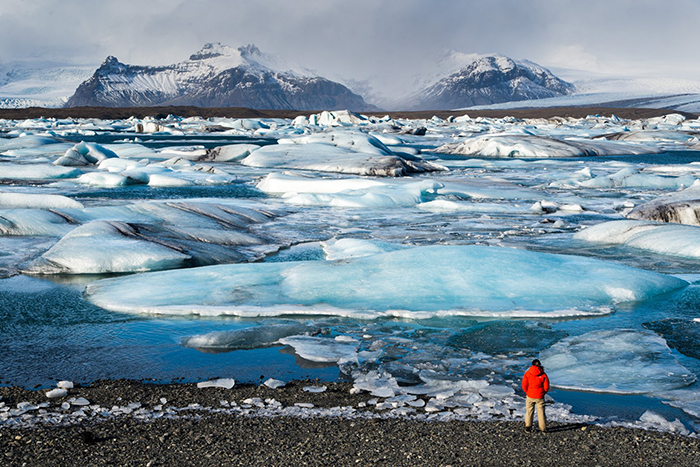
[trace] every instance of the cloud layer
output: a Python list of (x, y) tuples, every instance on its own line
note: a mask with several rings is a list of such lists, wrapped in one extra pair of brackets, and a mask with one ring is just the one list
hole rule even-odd
[(207, 42), (220, 42), (234, 46), (255, 43), (262, 51), (287, 57), (332, 78), (386, 80), (388, 76), (399, 76), (402, 85), (409, 85), (412, 77), (429, 69), (448, 50), (475, 53), (499, 52), (514, 58), (529, 59), (548, 66), (594, 66), (605, 71), (639, 73), (654, 70), (685, 76), (697, 72), (696, 20), (700, 15), (700, 2), (689, 0), (662, 2), (647, 0), (588, 1), (552, 0), (506, 0), (498, 1), (446, 0), (430, 2), (423, 0), (269, 0), (243, 1), (207, 0), (105, 0), (98, 2), (83, 0), (0, 0), (0, 62), (35, 57), (99, 64), (107, 55), (115, 55), (123, 62), (135, 64), (166, 64), (183, 60)]

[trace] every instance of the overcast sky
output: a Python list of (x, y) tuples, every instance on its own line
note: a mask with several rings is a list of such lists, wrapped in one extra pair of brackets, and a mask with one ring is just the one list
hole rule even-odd
[(605, 72), (663, 73), (669, 76), (700, 78), (699, 32), (700, 0), (477, 0), (161, 0), (0, 0), (0, 62), (33, 57), (99, 64), (110, 54), (129, 64), (168, 64), (186, 59), (206, 42), (219, 42), (236, 47), (254, 42), (265, 53), (284, 56), (326, 76), (360, 80), (391, 75), (411, 76), (430, 68), (448, 49), (468, 53), (501, 53), (516, 59), (528, 59), (549, 67), (592, 67)]

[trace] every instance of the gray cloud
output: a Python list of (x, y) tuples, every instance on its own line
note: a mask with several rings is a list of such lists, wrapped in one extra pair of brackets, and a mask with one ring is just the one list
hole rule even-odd
[(108, 55), (116, 55), (122, 62), (138, 64), (165, 64), (183, 60), (207, 42), (220, 42), (234, 46), (254, 43), (266, 52), (285, 56), (328, 76), (362, 80), (371, 77), (399, 77), (401, 82), (409, 82), (411, 76), (430, 68), (445, 51), (452, 49), (467, 53), (499, 52), (515, 58), (526, 58), (543, 64), (564, 66), (597, 62), (611, 71), (628, 70), (633, 73), (662, 69), (669, 73), (697, 73), (695, 22), (700, 15), (700, 2), (689, 0), (662, 2), (647, 0), (588, 1), (552, 0), (509, 0), (495, 1), (447, 0), (437, 1), (415, 0), (266, 0), (244, 1), (206, 0), (105, 0), (97, 2), (88, 0), (0, 0), (0, 61), (37, 57), (97, 64)]

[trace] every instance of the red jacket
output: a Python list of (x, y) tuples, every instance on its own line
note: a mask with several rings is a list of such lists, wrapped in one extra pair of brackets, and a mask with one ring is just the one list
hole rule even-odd
[(527, 371), (524, 375), (522, 385), (523, 390), (529, 398), (536, 399), (542, 399), (549, 389), (549, 380), (542, 367), (540, 367), (533, 365)]

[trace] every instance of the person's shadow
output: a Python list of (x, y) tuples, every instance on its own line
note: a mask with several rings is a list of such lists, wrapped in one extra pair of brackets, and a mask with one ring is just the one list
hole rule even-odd
[(586, 423), (576, 423), (574, 424), (570, 424), (555, 426), (547, 426), (547, 432), (558, 432), (574, 430), (590, 426)]

